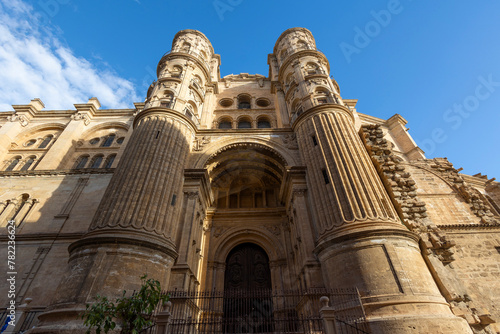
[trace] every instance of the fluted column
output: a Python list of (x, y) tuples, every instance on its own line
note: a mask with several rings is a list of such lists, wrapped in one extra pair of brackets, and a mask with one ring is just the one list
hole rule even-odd
[(359, 137), (354, 129), (352, 117), (349, 111), (342, 107), (333, 110), (324, 108), (302, 122), (297, 128), (297, 135), (304, 160), (308, 166), (310, 181), (314, 186), (312, 190), (316, 201), (332, 204), (328, 206), (323, 206), (318, 211), (319, 220), (318, 225), (320, 240), (330, 233), (339, 233), (343, 226), (355, 223), (372, 222), (392, 223), (398, 228), (402, 228), (394, 208)]
[(92, 301), (97, 294), (104, 295), (112, 300), (122, 295), (123, 290), (130, 292), (139, 289), (141, 282), (140, 277), (145, 274), (160, 281), (162, 287), (169, 287), (170, 271), (177, 256), (177, 247), (175, 237), (182, 200), (182, 186), (185, 163), (189, 150), (189, 143), (193, 136), (194, 125), (176, 112), (165, 108), (151, 108), (140, 112), (134, 122), (134, 131), (107, 188), (86, 235), (69, 246), (70, 255), (67, 274), (62, 278), (51, 305), (39, 318), (40, 322), (34, 333), (57, 333), (62, 328), (71, 328), (74, 333), (83, 333), (86, 329), (77, 315), (85, 309), (84, 304)]
[(421, 255), (417, 236), (402, 225), (375, 169), (354, 127), (354, 121), (350, 110), (340, 105), (327, 104), (311, 108), (296, 120), (294, 125), (303, 160), (307, 167), (308, 184), (312, 197), (312, 205), (316, 212), (318, 233), (315, 250), (321, 263), (325, 283), (332, 288), (357, 288), (360, 292), (369, 324), (373, 333), (470, 333), (467, 323), (462, 319), (454, 316), (432, 277)]
[(107, 189), (91, 224), (89, 231), (94, 234), (103, 232), (107, 230), (124, 229), (145, 232), (166, 241), (173, 247), (173, 237), (175, 233), (175, 223), (179, 210), (179, 205), (182, 201), (182, 195), (181, 190), (185, 160), (189, 151), (189, 145), (188, 138), (192, 137), (192, 130), (186, 121), (172, 112), (155, 112), (150, 109), (145, 116), (141, 117), (137, 120), (133, 134)]

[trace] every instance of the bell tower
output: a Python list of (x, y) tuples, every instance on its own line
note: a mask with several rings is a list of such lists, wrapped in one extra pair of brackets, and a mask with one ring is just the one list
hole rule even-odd
[(316, 47), (312, 34), (305, 28), (295, 28), (285, 31), (275, 44), (272, 66), (275, 70), (272, 74), (282, 86), (287, 110), (290, 124), (296, 135), (302, 160), (307, 168), (307, 183), (316, 222), (315, 251), (321, 263), (324, 279), (329, 288), (357, 288), (361, 295), (370, 327), (377, 333), (415, 333), (434, 332), (438, 327), (441, 333), (469, 333), (470, 329), (464, 320), (454, 316), (433, 279), (420, 253), (418, 237), (403, 226), (355, 128), (353, 112), (342, 102), (337, 84), (328, 76), (329, 68), (328, 60)]
[[(36, 333), (57, 332), (57, 328), (73, 326), (75, 331), (85, 331), (77, 314), (85, 310), (85, 304), (98, 294), (107, 296), (111, 300), (122, 295), (123, 290), (132, 291), (140, 287), (140, 276), (144, 274), (159, 281), (164, 288), (169, 287), (172, 267), (178, 259), (182, 264), (186, 256), (181, 236), (185, 222), (181, 216), (188, 210), (205, 212), (206, 202), (198, 199), (200, 195), (197, 191), (186, 194), (185, 183), (203, 179), (203, 175), (196, 175), (190, 178), (185, 175), (186, 163), (196, 131), (207, 116), (205, 104), (210, 99), (213, 92), (212, 79), (218, 70), (218, 60), (208, 39), (198, 31), (184, 30), (175, 36), (171, 50), (162, 57), (158, 66), (158, 79), (149, 87), (144, 109), (139, 110), (133, 121), (133, 133), (107, 188), (86, 234), (83, 238), (71, 244), (68, 271), (58, 287), (51, 306), (41, 317)], [(202, 213), (197, 220), (203, 220)]]

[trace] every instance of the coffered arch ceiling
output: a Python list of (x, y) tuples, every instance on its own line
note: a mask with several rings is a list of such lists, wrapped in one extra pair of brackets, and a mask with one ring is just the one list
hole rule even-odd
[(223, 148), (209, 158), (206, 164), (206, 168), (209, 174), (210, 180), (213, 188), (218, 190), (218, 208), (237, 208), (268, 207), (279, 206), (277, 198), (284, 176), (286, 163), (282, 156), (274, 150), (263, 145), (253, 144), (234, 144)]
[(271, 185), (279, 187), (283, 179), (286, 163), (283, 157), (273, 150), (263, 145), (253, 144), (234, 144), (220, 150), (207, 160), (206, 167), (213, 185), (219, 187), (226, 187), (242, 182), (236, 179), (253, 179), (257, 178), (262, 183), (262, 187)]

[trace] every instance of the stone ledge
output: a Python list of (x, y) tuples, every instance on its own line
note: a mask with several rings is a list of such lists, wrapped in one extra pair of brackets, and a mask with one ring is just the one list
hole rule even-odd
[(108, 169), (100, 168), (86, 168), (84, 169), (57, 170), (40, 170), (18, 171), (0, 171), (0, 177), (32, 176), (44, 176), (65, 175), (93, 174), (113, 174), (116, 168), (106, 168)]

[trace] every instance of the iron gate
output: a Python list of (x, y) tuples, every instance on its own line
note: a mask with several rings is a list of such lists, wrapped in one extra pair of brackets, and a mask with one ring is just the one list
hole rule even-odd
[(188, 292), (179, 290), (166, 292), (170, 297), (171, 306), (168, 333), (178, 334), (229, 333), (323, 333), (323, 322), (319, 312), (320, 308), (320, 298), (327, 295), (330, 299), (331, 305), (335, 310), (337, 333), (369, 333), (359, 295), (356, 290), (340, 289), (342, 290), (310, 289), (305, 291), (291, 290), (280, 291), (279, 290), (241, 290)]

